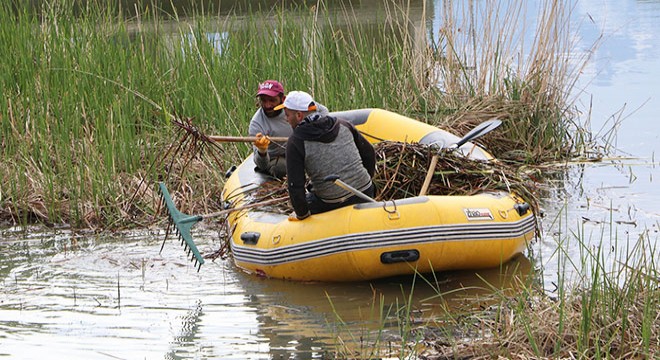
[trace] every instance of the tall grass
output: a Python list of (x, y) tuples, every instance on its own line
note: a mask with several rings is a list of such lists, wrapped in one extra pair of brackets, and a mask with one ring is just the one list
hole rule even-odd
[(574, 105), (576, 92), (574, 86), (591, 53), (577, 51), (571, 19), (573, 2), (545, 0), (539, 2), (536, 23), (529, 24), (527, 13), (533, 7), (529, 2), (488, 0), (481, 2), (442, 2), (442, 26), (432, 44), (437, 65), (435, 75), (445, 96), (446, 107), (452, 110), (450, 117), (457, 122), (476, 115), (501, 117), (510, 120), (505, 122), (506, 140), (499, 139), (489, 144), (496, 154), (514, 149), (527, 151), (533, 162), (562, 159), (587, 142), (580, 125), (574, 122), (580, 112)]
[[(660, 277), (654, 257), (659, 253), (652, 232), (644, 232), (636, 239), (619, 239), (611, 222), (594, 233), (578, 223), (575, 231), (565, 231), (554, 236), (558, 246), (556, 254), (559, 270), (557, 288), (551, 292), (530, 291), (514, 300), (507, 299), (501, 306), (503, 316), (488, 322), (490, 331), (496, 340), (492, 345), (508, 343), (508, 352), (503, 354), (493, 346), (489, 349), (494, 353), (514, 357), (603, 359), (656, 358), (660, 352)], [(563, 223), (564, 230), (576, 224)], [(576, 248), (580, 254), (571, 253)]]
[[(21, 3), (3, 2), (0, 7), (0, 63), (2, 153), (0, 193), (0, 217), (8, 224), (38, 222), (84, 227), (145, 225), (153, 222), (157, 206), (152, 184), (168, 172), (185, 166), (176, 159), (158, 162), (169, 144), (175, 143), (178, 135), (169, 122), (173, 116), (189, 118), (206, 134), (244, 135), (255, 107), (254, 94), (257, 82), (270, 78), (282, 80), (287, 90), (306, 90), (332, 110), (380, 106), (443, 126), (470, 116), (506, 114), (511, 139), (534, 139), (533, 144), (553, 154), (566, 150), (565, 124), (571, 121), (563, 97), (567, 78), (562, 56), (558, 34), (564, 34), (561, 12), (553, 12), (538, 30), (541, 40), (529, 65), (515, 67), (501, 49), (517, 53), (516, 47), (508, 43), (506, 30), (470, 31), (471, 36), (491, 31), (492, 38), (473, 40), (472, 58), (464, 56), (455, 19), (464, 18), (452, 8), (443, 9), (443, 37), (439, 43), (429, 43), (425, 20), (429, 8), (413, 13), (410, 8), (389, 1), (373, 22), (364, 21), (350, 6), (330, 12), (325, 2), (224, 17), (195, 14), (179, 19), (177, 12), (162, 14), (147, 6), (128, 19), (122, 16), (122, 10), (106, 1), (67, 0), (47, 3), (38, 15)], [(212, 210), (220, 205), (213, 201), (220, 190), (222, 171), (249, 153), (248, 145), (224, 145), (220, 164), (196, 161), (180, 175), (185, 208)], [(467, 17), (469, 21), (491, 24), (490, 18)], [(498, 10), (498, 3), (490, 1), (482, 11)], [(546, 3), (547, 9), (565, 9), (561, 3)], [(513, 13), (504, 23), (518, 21)], [(512, 7), (522, 7), (524, 2), (513, 2)]]
[[(2, 4), (0, 36), (5, 50), (1, 56), (3, 116), (3, 201), (12, 203), (19, 210), (10, 214), (27, 220), (30, 215), (52, 223), (70, 221), (82, 225), (95, 224), (101, 216), (111, 221), (118, 215), (117, 211), (106, 208), (121, 191), (122, 182), (116, 176), (138, 173), (154, 156), (142, 146), (154, 143), (153, 109), (149, 109), (139, 98), (114, 84), (122, 84), (126, 88), (139, 88), (153, 98), (162, 98), (163, 94), (156, 77), (144, 77), (139, 74), (153, 68), (157, 59), (148, 59), (146, 44), (157, 45), (161, 36), (154, 35), (142, 42), (133, 41), (123, 23), (113, 16), (113, 9), (94, 9), (93, 16), (75, 18), (66, 2), (52, 4), (39, 18), (25, 11), (13, 12), (8, 4)], [(6, 188), (16, 189), (7, 193)]]

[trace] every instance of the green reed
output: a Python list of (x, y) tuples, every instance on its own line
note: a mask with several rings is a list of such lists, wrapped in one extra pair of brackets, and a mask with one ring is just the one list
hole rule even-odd
[[(568, 220), (566, 214), (562, 212), (561, 232), (554, 236), (559, 249), (555, 255), (559, 264), (558, 276), (561, 280), (553, 296), (554, 300), (538, 298), (537, 304), (548, 316), (531, 316), (530, 320), (539, 329), (529, 336), (539, 342), (553, 345), (540, 350), (537, 356), (564, 357), (571, 353), (584, 358), (654, 358), (660, 351), (659, 337), (660, 331), (658, 320), (660, 305), (660, 277), (654, 257), (658, 252), (653, 232), (643, 230), (637, 238), (625, 237), (626, 232), (617, 226), (612, 215), (608, 221), (600, 225), (590, 226), (583, 222), (575, 225)], [(576, 230), (568, 231), (569, 226)]]
[[(660, 351), (660, 275), (657, 266), (657, 234), (651, 229), (642, 232), (636, 237), (629, 237), (627, 229), (617, 225), (611, 212), (609, 220), (599, 224), (570, 220), (568, 211), (561, 210), (555, 219), (550, 219), (552, 229), (557, 229), (544, 239), (545, 246), (554, 241), (557, 249), (546, 259), (533, 259), (530, 269), (503, 264), (499, 271), (504, 276), (510, 276), (511, 280), (497, 285), (482, 277), (484, 293), (478, 296), (475, 285), (445, 290), (434, 274), (417, 274), (412, 286), (430, 286), (438, 295), (417, 302), (404, 294), (402, 304), (398, 300), (390, 305), (380, 302), (380, 327), (361, 335), (364, 339), (378, 339), (392, 321), (399, 321), (399, 342), (393, 346), (376, 341), (354, 353), (370, 354), (370, 358), (394, 354), (399, 358), (525, 358), (546, 359), (569, 358), (595, 359), (657, 358)], [(427, 307), (430, 302), (441, 310), (412, 326), (406, 321), (415, 317), (419, 307)], [(556, 273), (549, 274), (536, 262), (555, 263)], [(341, 344), (336, 351), (340, 354), (352, 354), (350, 344)], [(344, 329), (338, 336), (351, 332)], [(548, 275), (555, 280), (544, 280)], [(342, 314), (335, 313), (338, 320)]]
[[(479, 63), (480, 71), (462, 55), (449, 62), (449, 54), (461, 54), (458, 35), (445, 36), (442, 43), (428, 44), (424, 12), (412, 14), (408, 8), (388, 3), (375, 23), (365, 22), (349, 6), (331, 14), (322, 1), (314, 5), (222, 17), (194, 14), (182, 19), (176, 13), (162, 14), (147, 5), (132, 18), (123, 18), (121, 9), (104, 1), (66, 0), (47, 4), (38, 15), (20, 3), (5, 2), (0, 7), (0, 44), (5, 50), (0, 55), (2, 170), (0, 193), (0, 217), (12, 223), (32, 222), (67, 223), (77, 227), (120, 226), (153, 222), (158, 197), (153, 194), (154, 179), (178, 175), (178, 183), (193, 182), (195, 189), (212, 184), (214, 188), (188, 199), (203, 203), (195, 207), (213, 210), (216, 205), (207, 195), (217, 193), (222, 181), (219, 174), (248, 153), (249, 145), (222, 145), (222, 164), (194, 163), (195, 170), (160, 158), (179, 135), (170, 124), (171, 117), (190, 118), (205, 133), (223, 135), (245, 135), (249, 119), (256, 108), (254, 94), (257, 83), (267, 78), (281, 79), (287, 90), (306, 90), (333, 111), (365, 107), (382, 107), (446, 126), (467, 112), (492, 114), (493, 101), (476, 106), (475, 102), (494, 98), (510, 119), (511, 138), (517, 139), (539, 139), (532, 144), (552, 153), (567, 146), (563, 131), (565, 103), (559, 93), (548, 94), (547, 88), (531, 85), (540, 75), (556, 83), (555, 72), (527, 71), (535, 76), (513, 74), (514, 68), (501, 52), (487, 51), (495, 57)], [(492, 75), (488, 82), (474, 81), (485, 73)], [(540, 46), (538, 52), (547, 55), (551, 69), (553, 57)], [(171, 162), (180, 173), (166, 173)], [(502, 85), (515, 83), (518, 90)], [(139, 186), (145, 178), (148, 190)], [(525, 120), (525, 126), (513, 126)]]
[[(611, 216), (608, 222), (593, 227), (583, 222), (576, 224), (569, 220), (566, 212), (562, 211), (558, 217), (557, 231), (553, 237), (558, 248), (552, 257), (557, 263), (556, 288), (543, 290), (532, 284), (519, 296), (503, 299), (501, 305), (503, 317), (492, 323), (488, 330), (495, 334), (496, 343), (506, 342), (512, 344), (504, 354), (493, 348), (489, 349), (495, 354), (512, 357), (560, 358), (571, 357), (593, 359), (655, 358), (660, 351), (660, 324), (657, 320), (660, 315), (660, 277), (654, 257), (658, 254), (655, 235), (645, 230), (636, 238), (620, 237), (627, 232), (618, 228)], [(517, 306), (511, 307), (512, 300)]]

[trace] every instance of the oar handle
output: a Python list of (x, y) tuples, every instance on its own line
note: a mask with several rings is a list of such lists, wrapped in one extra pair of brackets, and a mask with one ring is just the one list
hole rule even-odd
[(431, 161), (424, 180), (422, 187), (420, 191), (419, 196), (423, 196), (426, 195), (436, 167), (438, 160), (438, 155), (437, 153), (432, 156)]
[(329, 175), (324, 178), (324, 181), (331, 182), (339, 186), (368, 202), (376, 202), (376, 201), (362, 192), (349, 185), (340, 179), (338, 175)]
[[(254, 136), (225, 136), (211, 135), (207, 138), (215, 142), (254, 142), (257, 138)], [(285, 142), (289, 139), (286, 137), (268, 137), (271, 141), (280, 142)]]

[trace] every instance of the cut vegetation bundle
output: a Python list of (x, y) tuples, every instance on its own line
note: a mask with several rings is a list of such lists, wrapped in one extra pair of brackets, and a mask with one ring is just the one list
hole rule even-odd
[[(533, 180), (523, 173), (519, 173), (515, 167), (499, 161), (479, 161), (467, 159), (462, 155), (447, 149), (441, 149), (427, 195), (473, 195), (481, 192), (504, 191), (517, 193), (536, 211), (538, 207), (537, 196), (534, 192), (537, 187)], [(375, 200), (386, 201), (411, 197), (419, 195), (433, 155), (438, 149), (426, 145), (384, 141), (375, 145), (377, 161), (375, 174), (373, 179), (377, 192)], [(262, 202), (287, 195), (286, 181), (257, 188), (250, 203)], [(279, 206), (281, 213), (287, 213), (292, 211), (287, 202), (283, 201)], [(271, 205), (268, 209), (273, 211), (276, 207)]]

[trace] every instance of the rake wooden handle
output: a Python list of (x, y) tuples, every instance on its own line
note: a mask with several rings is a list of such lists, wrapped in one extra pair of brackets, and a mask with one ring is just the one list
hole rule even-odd
[[(212, 135), (207, 137), (214, 142), (254, 142), (257, 138), (254, 136), (222, 136)], [(286, 142), (288, 138), (286, 137), (268, 137), (271, 141), (280, 142)]]
[(200, 215), (200, 217), (205, 219), (213, 217), (223, 216), (229, 213), (236, 211), (244, 210), (257, 207), (260, 207), (284, 201), (289, 199), (288, 195), (282, 197), (270, 199), (255, 203), (245, 205), (234, 208), (231, 208), (207, 214)]
[(431, 159), (431, 161), (428, 169), (426, 175), (423, 185), (420, 191), (419, 196), (423, 196), (427, 194), (428, 189), (434, 172), (438, 161), (438, 154), (435, 154)]

